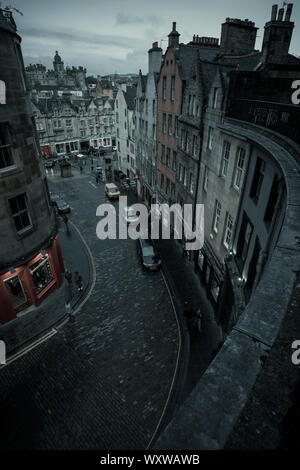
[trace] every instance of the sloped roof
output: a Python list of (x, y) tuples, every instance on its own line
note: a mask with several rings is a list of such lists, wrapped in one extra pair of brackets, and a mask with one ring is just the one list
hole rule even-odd
[(136, 86), (132, 86), (130, 87), (128, 86), (125, 93), (125, 91), (123, 91), (123, 92), (125, 100), (127, 104), (128, 109), (133, 110), (134, 108), (134, 100), (136, 96), (136, 90), (137, 90)]

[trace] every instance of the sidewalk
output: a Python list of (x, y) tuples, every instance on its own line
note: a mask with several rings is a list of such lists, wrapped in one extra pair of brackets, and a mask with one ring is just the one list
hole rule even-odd
[(217, 351), (222, 339), (220, 327), (216, 324), (213, 309), (206, 295), (205, 289), (201, 285), (200, 281), (194, 270), (193, 262), (189, 261), (187, 257), (183, 255), (183, 249), (176, 240), (160, 240), (157, 242), (165, 272), (174, 289), (181, 304), (181, 308), (179, 314), (182, 318), (182, 322), (186, 324), (186, 319), (183, 315), (184, 310), (201, 308), (202, 316), (202, 332), (200, 335), (196, 329), (189, 329), (190, 343), (190, 351), (189, 360), (184, 387), (182, 392), (181, 401), (184, 401), (207, 368)]
[[(31, 306), (18, 314), (16, 318), (0, 326), (0, 339), (4, 341), (6, 345), (6, 353), (8, 357), (19, 350), (45, 334), (60, 321), (67, 316), (65, 312), (65, 302), (70, 294), (70, 287), (65, 279), (62, 286), (45, 299), (39, 307)], [(79, 271), (83, 278), (83, 291), (79, 293), (73, 280), (73, 286), (72, 305), (73, 309), (85, 295), (90, 283), (90, 266), (89, 257), (86, 248), (83, 243), (76, 230), (69, 222), (69, 232), (66, 231), (65, 225), (61, 218), (62, 217), (58, 217), (58, 234), (62, 251), (65, 267), (74, 274), (75, 271)]]

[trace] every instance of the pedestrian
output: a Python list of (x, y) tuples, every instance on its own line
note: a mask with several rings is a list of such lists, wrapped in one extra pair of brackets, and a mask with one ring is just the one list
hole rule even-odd
[(67, 270), (69, 269), (66, 269), (65, 274), (65, 279), (69, 282), (67, 283), (72, 284), (72, 275), (70, 271)]
[(194, 321), (194, 325), (197, 329), (200, 335), (202, 332), (202, 314), (200, 310), (200, 308), (199, 307), (196, 311)]
[(82, 277), (77, 270), (74, 275), (74, 279), (78, 289), (78, 291), (82, 291), (83, 290), (82, 283)]
[(96, 182), (98, 185), (99, 181), (99, 176), (97, 173), (96, 178)]
[(81, 167), (80, 165), (80, 171), (82, 174), (83, 169), (82, 165)]
[(92, 166), (91, 164), (91, 172), (93, 172), (94, 168), (93, 164)]
[(72, 307), (70, 301), (71, 300), (66, 300), (65, 305), (65, 310), (67, 315), (68, 313), (70, 320), (74, 318), (73, 316)]

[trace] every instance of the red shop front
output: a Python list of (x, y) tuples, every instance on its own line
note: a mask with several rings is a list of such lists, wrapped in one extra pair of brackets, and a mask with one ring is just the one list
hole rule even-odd
[(26, 263), (17, 267), (12, 267), (5, 273), (0, 276), (0, 323), (4, 323), (16, 317), (18, 313), (31, 305), (39, 306), (43, 301), (47, 297), (61, 285), (63, 281), (62, 273), (64, 272), (64, 266), (58, 237), (56, 237), (50, 245), (45, 249), (37, 253), (36, 256)]

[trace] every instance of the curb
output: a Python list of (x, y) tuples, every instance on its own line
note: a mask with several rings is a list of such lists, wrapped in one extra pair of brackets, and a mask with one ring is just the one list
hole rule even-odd
[[(174, 383), (169, 402), (167, 403), (167, 407), (160, 423), (149, 445), (149, 449), (151, 449), (165, 428), (169, 423), (176, 412), (181, 405), (181, 400), (188, 368), (190, 351), (190, 340), (188, 330), (186, 324), (182, 315), (183, 307), (181, 302), (171, 275), (170, 274), (166, 266), (163, 255), (160, 253), (162, 260), (162, 270), (174, 304), (176, 316), (180, 330), (181, 338), (181, 348), (179, 365), (176, 371)], [(154, 244), (158, 246), (157, 241), (154, 240)]]

